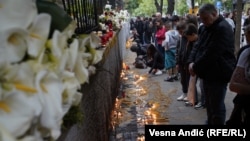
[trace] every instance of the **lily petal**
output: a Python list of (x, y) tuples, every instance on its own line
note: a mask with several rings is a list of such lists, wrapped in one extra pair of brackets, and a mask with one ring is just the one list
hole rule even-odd
[(51, 16), (47, 14), (39, 14), (35, 19), (32, 25), (29, 29), (29, 35), (28, 50), (28, 54), (33, 57), (37, 57), (41, 52), (44, 47), (45, 49), (45, 43), (48, 37), (49, 33), (49, 29), (51, 21)]
[(27, 43), (28, 35), (27, 31), (24, 30), (20, 28), (14, 28), (6, 30), (0, 32), (0, 60), (4, 60), (12, 63), (20, 61), (24, 58), (27, 48)]
[(5, 100), (6, 105), (7, 104), (11, 111), (8, 113), (7, 113), (4, 111), (0, 110), (0, 124), (2, 124), (14, 137), (18, 137), (24, 134), (30, 127), (33, 120), (35, 116), (34, 114), (36, 110), (36, 106), (35, 108), (33, 104), (31, 107), (31, 104), (29, 102), (37, 103), (39, 101), (29, 100), (29, 98), (23, 92), (17, 91), (11, 91), (9, 95)]
[(67, 42), (67, 37), (60, 32), (61, 31), (55, 30), (52, 37), (52, 45), (51, 49), (52, 53), (56, 58), (60, 59), (63, 53), (63, 49), (66, 48), (67, 43), (66, 40)]
[(73, 71), (74, 67), (76, 63), (77, 56), (79, 44), (77, 39), (74, 39), (72, 43), (70, 44), (69, 53), (69, 57), (67, 65), (67, 69), (70, 69), (68, 70)]
[(89, 73), (87, 69), (83, 64), (82, 61), (81, 56), (82, 55), (78, 54), (75, 67), (74, 70), (76, 76), (79, 82), (82, 84), (86, 82), (89, 82)]
[(0, 6), (1, 4), (0, 13), (0, 31), (3, 29), (9, 29), (15, 27), (15, 28), (17, 27), (25, 29), (29, 26), (30, 26), (34, 18), (37, 14), (37, 10), (36, 5), (34, 0), (11, 0), (0, 0)]
[(54, 72), (49, 72), (47, 76), (43, 79), (43, 83), (45, 86), (48, 92), (47, 94), (44, 94), (44, 98), (43, 109), (40, 120), (41, 122), (41, 126), (42, 126), (51, 130), (52, 133), (52, 130), (54, 134), (52, 136), (55, 140), (60, 134), (60, 129), (61, 121), (63, 116), (62, 103), (62, 99), (63, 85), (61, 81)]

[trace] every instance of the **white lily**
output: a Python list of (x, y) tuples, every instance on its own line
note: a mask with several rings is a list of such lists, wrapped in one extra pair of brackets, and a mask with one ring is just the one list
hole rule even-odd
[(12, 63), (20, 61), (24, 58), (27, 49), (27, 45), (28, 33), (24, 29), (18, 28), (11, 28), (13, 29), (2, 30), (0, 33), (0, 60), (3, 61), (11, 62)]
[(75, 32), (75, 30), (77, 26), (76, 22), (73, 20), (72, 21), (65, 29), (64, 29), (62, 33), (65, 34), (67, 34), (65, 35), (69, 38), (73, 37), (72, 36)]
[(93, 56), (92, 64), (96, 64), (101, 61), (103, 56), (104, 50), (94, 50), (91, 52)]
[(73, 71), (74, 67), (76, 63), (77, 56), (79, 45), (77, 38), (76, 40), (75, 38), (71, 44), (70, 45), (69, 50), (68, 54), (69, 52), (69, 56), (67, 64), (67, 70), (72, 71)]
[(55, 30), (52, 36), (52, 43), (51, 50), (53, 55), (58, 59), (60, 59), (63, 53), (64, 48), (68, 47), (67, 46), (67, 36), (66, 36), (59, 31), (57, 30)]
[(30, 28), (29, 29), (29, 33), (28, 50), (28, 54), (33, 57), (37, 57), (41, 52), (45, 46), (45, 43), (48, 37), (50, 26), (51, 20), (51, 16), (47, 14), (42, 14), (44, 13), (37, 15), (33, 22)]
[[(71, 107), (74, 102), (74, 104), (80, 99), (75, 99), (76, 96), (74, 96), (78, 94), (77, 90), (80, 89), (80, 84), (78, 80), (74, 74), (73, 72), (65, 71), (65, 72), (62, 79), (63, 79), (64, 84), (63, 101), (63, 110), (65, 115), (67, 111), (68, 113), (69, 108)], [(82, 99), (79, 97), (78, 97), (78, 98)]]
[(94, 48), (100, 47), (101, 43), (101, 41), (100, 37), (98, 37), (95, 33), (91, 32), (90, 35), (90, 45), (93, 49)]
[(3, 141), (16, 141), (14, 136), (11, 135), (5, 127), (1, 125), (1, 122), (0, 125), (0, 140)]
[(5, 100), (0, 102), (5, 103), (5, 105), (7, 108), (7, 110), (0, 110), (0, 124), (2, 124), (14, 137), (18, 137), (23, 135), (30, 127), (34, 118), (36, 117), (35, 115), (36, 111), (36, 107), (33, 105), (29, 102), (36, 103), (40, 101), (35, 101), (26, 95), (24, 92), (20, 91), (12, 91), (8, 94), (8, 97), (4, 99)]
[(43, 98), (44, 103), (42, 103), (43, 105), (43, 109), (42, 113), (40, 117), (41, 126), (47, 128), (51, 130), (51, 136), (55, 139), (57, 139), (59, 137), (60, 133), (60, 129), (61, 121), (63, 116), (62, 103), (62, 92), (64, 91), (62, 82), (54, 72), (49, 72), (44, 78), (42, 81), (43, 84), (47, 91), (47, 93), (45, 93)]
[(105, 50), (98, 50), (94, 49), (99, 46), (97, 45), (100, 45), (100, 42), (98, 41), (101, 41), (96, 38), (100, 38), (98, 36), (93, 33), (90, 34), (92, 35), (87, 37), (83, 39), (82, 38), (81, 44), (81, 48), (86, 49), (84, 48), (88, 48), (88, 50), (91, 55), (90, 64), (97, 64), (102, 58), (104, 51)]
[(89, 80), (89, 73), (87, 69), (84, 65), (82, 61), (82, 57), (80, 53), (79, 55), (78, 53), (75, 66), (74, 70), (76, 77), (80, 83), (81, 84), (85, 83), (86, 81), (88, 84)]
[(34, 18), (37, 14), (37, 10), (35, 1), (33, 0), (0, 0), (0, 31), (12, 28), (20, 28), (27, 29), (31, 24)]

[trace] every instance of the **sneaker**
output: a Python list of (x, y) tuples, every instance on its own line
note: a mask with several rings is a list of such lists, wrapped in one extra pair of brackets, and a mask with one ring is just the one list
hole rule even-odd
[(169, 78), (164, 79), (164, 81), (171, 82), (173, 82), (175, 80), (171, 77), (167, 77)]
[(204, 108), (205, 106), (200, 102), (193, 107), (196, 109)]
[(179, 79), (178, 75), (176, 75), (172, 78), (177, 81), (178, 79), (179, 81)]
[(193, 104), (192, 103), (187, 101), (186, 103), (185, 101), (185, 105), (188, 106), (193, 106)]
[(156, 70), (158, 71), (154, 74), (157, 75), (161, 75), (162, 73), (162, 71), (160, 70)]
[(183, 93), (181, 96), (177, 98), (177, 101), (184, 101), (182, 100), (186, 97), (185, 96)]
[(188, 99), (189, 98), (185, 97), (184, 96), (183, 101), (188, 101)]

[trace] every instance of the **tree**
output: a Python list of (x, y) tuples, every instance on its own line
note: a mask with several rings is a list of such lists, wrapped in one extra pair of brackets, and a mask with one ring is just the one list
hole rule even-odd
[(236, 55), (239, 49), (240, 49), (241, 33), (241, 23), (242, 11), (243, 7), (242, 9), (243, 0), (237, 0), (236, 6), (237, 12), (236, 19), (236, 23), (235, 38), (235, 51)]
[[(159, 3), (158, 0), (154, 0), (155, 5), (157, 12), (163, 13), (162, 12), (162, 7)], [(160, 0), (162, 1), (163, 1), (164, 0)], [(162, 3), (164, 2), (160, 2)]]
[(175, 0), (168, 0), (168, 4), (167, 13), (168, 14), (172, 15), (175, 7)]

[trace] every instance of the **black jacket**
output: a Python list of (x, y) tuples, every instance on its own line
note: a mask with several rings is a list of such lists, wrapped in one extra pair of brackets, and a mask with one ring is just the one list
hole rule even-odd
[(221, 82), (225, 83), (229, 82), (232, 74), (234, 70), (236, 63), (236, 58), (234, 54), (234, 34), (230, 26), (226, 20), (221, 16), (219, 16), (219, 18), (210, 26), (209, 27), (201, 26), (199, 30), (200, 30), (198, 41), (196, 45), (193, 49), (189, 57), (188, 63), (194, 62), (194, 66), (193, 67), (194, 71), (197, 75), (199, 77), (205, 80), (205, 81), (216, 82)]

